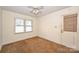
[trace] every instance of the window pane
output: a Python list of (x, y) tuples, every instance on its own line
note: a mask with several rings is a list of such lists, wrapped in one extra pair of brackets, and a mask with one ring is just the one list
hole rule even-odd
[(32, 25), (32, 21), (30, 20), (28, 20), (24, 23), (27, 25), (31, 26)]
[(16, 25), (24, 25), (24, 20), (22, 19), (17, 18), (16, 21)]
[(16, 33), (23, 32), (24, 32), (24, 26), (16, 26)]
[(28, 32), (32, 31), (32, 27), (26, 27), (26, 32)]

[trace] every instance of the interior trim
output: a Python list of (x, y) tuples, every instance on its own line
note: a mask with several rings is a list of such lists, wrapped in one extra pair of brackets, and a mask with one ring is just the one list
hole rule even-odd
[(0, 50), (1, 52), (2, 47), (0, 44)]

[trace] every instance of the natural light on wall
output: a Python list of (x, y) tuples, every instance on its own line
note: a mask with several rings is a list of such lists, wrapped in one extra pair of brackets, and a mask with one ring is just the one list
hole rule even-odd
[(20, 18), (16, 18), (16, 22), (15, 31), (17, 33), (27, 32), (31, 32), (32, 30), (32, 20), (25, 20)]

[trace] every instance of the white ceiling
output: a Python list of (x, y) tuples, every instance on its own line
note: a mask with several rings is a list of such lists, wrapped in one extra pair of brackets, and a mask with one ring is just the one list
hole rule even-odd
[[(33, 10), (30, 8), (27, 7), (29, 6), (1, 6), (1, 8), (11, 11), (18, 12), (19, 13), (26, 14), (32, 16), (36, 16), (30, 12)], [(43, 6), (43, 9), (39, 10), (42, 12), (37, 16), (42, 16), (47, 14), (53, 12), (63, 9), (68, 7), (70, 6)]]

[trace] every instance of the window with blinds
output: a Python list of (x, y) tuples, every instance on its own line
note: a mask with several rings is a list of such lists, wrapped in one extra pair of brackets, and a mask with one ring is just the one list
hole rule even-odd
[(15, 27), (15, 32), (17, 33), (28, 32), (32, 32), (32, 20), (25, 20), (21, 18), (16, 18)]
[(74, 14), (70, 15), (64, 16), (64, 31), (73, 32), (77, 32), (77, 14)]
[(24, 20), (19, 18), (16, 18), (16, 25), (15, 32), (18, 33), (24, 32)]
[(25, 20), (25, 31), (27, 32), (31, 32), (32, 30), (32, 21), (31, 20), (27, 20), (26, 22)]

